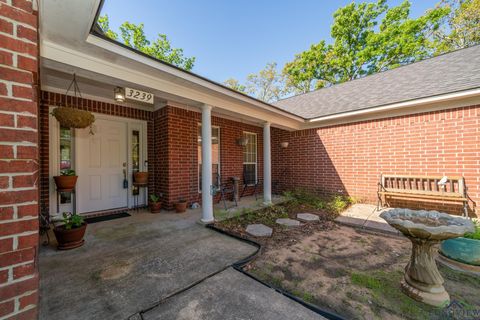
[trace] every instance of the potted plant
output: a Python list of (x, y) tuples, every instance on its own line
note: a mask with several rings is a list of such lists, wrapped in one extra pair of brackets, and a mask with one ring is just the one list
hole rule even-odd
[(138, 171), (140, 172), (134, 172), (134, 182), (137, 184), (148, 184), (148, 172), (142, 172)]
[(161, 207), (160, 196), (156, 194), (151, 194), (150, 197), (150, 207), (151, 213), (158, 213), (161, 211)]
[(83, 239), (86, 229), (87, 225), (84, 221), (83, 217), (75, 213), (63, 212), (63, 225), (55, 226), (53, 230), (58, 243), (58, 250), (66, 250), (76, 248), (81, 246), (85, 243)]
[(71, 169), (61, 170), (61, 175), (59, 176), (55, 176), (54, 179), (58, 191), (63, 192), (72, 191), (75, 187), (76, 182), (78, 178), (74, 170)]
[(440, 253), (444, 256), (453, 260), (470, 265), (476, 266), (480, 266), (480, 221), (474, 221), (475, 229), (474, 233), (466, 233), (463, 237), (446, 240), (441, 243), (440, 249)]
[(187, 201), (184, 199), (180, 199), (175, 205), (176, 214), (177, 213), (182, 213), (186, 211), (187, 205)]

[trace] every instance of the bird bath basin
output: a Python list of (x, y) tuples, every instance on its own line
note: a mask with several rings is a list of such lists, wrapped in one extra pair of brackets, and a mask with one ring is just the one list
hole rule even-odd
[(404, 235), (409, 238), (412, 243), (412, 253), (411, 258), (405, 269), (405, 273), (404, 278), (401, 284), (403, 292), (414, 299), (435, 306), (442, 306), (449, 303), (450, 299), (448, 294), (443, 286), (444, 280), (438, 270), (434, 259), (437, 252), (437, 245), (440, 241), (463, 236), (466, 232), (473, 232), (474, 228), (472, 221), (461, 217), (457, 217), (435, 211), (419, 211), (407, 209), (392, 209), (382, 213), (380, 216)]

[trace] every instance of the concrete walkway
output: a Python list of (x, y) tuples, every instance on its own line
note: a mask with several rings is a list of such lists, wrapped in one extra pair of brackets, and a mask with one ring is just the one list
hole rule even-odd
[(142, 315), (144, 320), (176, 319), (180, 320), (195, 319), (221, 320), (238, 319), (287, 320), (296, 320), (325, 319), (319, 315), (277, 292), (233, 269), (230, 268), (208, 279), (189, 290), (173, 297), (151, 310)]
[(401, 234), (398, 231), (386, 223), (386, 221), (379, 216), (383, 211), (388, 209), (377, 211), (375, 205), (367, 204), (355, 204), (340, 214), (335, 220), (337, 222), (346, 225), (361, 228), (368, 230), (392, 234), (399, 235)]
[[(227, 273), (219, 273), (233, 263), (254, 253), (256, 248), (250, 245), (206, 228), (198, 224), (199, 214), (192, 212), (184, 214), (165, 213), (154, 214), (144, 213), (132, 213), (131, 217), (91, 224), (87, 228), (86, 242), (83, 247), (69, 251), (56, 251), (53, 240), (52, 246), (40, 248), (39, 266), (40, 270), (40, 319), (126, 319), (132, 316), (136, 319), (144, 311), (155, 307), (161, 301), (174, 293), (213, 275), (208, 281), (201, 282), (187, 291), (197, 298), (197, 309), (210, 310), (214, 305), (205, 292), (219, 292), (214, 302), (218, 309), (224, 304), (238, 309), (231, 311), (235, 319), (263, 319), (262, 314), (251, 315), (249, 309), (276, 315), (275, 308), (289, 308), (298, 313), (306, 312), (304, 307), (284, 297), (278, 297), (273, 290), (266, 288), (242, 274), (232, 270)], [(180, 295), (166, 301), (170, 305), (180, 304), (175, 308), (180, 311), (185, 305)], [(150, 312), (147, 316), (156, 317), (153, 311), (164, 312), (160, 305)], [(247, 298), (250, 291), (258, 300)], [(250, 316), (242, 317), (235, 316), (244, 313)], [(230, 279), (231, 272), (238, 273)], [(260, 290), (259, 285), (266, 290)]]

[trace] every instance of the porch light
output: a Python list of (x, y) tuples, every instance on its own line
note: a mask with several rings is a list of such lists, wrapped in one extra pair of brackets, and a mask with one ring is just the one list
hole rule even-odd
[(241, 146), (246, 146), (248, 143), (249, 139), (247, 137), (243, 136), (240, 138), (239, 138), (236, 140), (238, 145)]
[(289, 144), (289, 142), (281, 142), (280, 144), (281, 148), (287, 148)]
[(123, 88), (121, 87), (115, 87), (114, 92), (114, 97), (115, 101), (120, 102), (124, 102), (125, 100), (125, 93)]

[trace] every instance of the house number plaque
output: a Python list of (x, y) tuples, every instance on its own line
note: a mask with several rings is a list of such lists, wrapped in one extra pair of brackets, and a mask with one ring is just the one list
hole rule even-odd
[(138, 101), (154, 105), (154, 94), (146, 92), (131, 88), (126, 87), (125, 90), (125, 95), (126, 99), (131, 100)]

